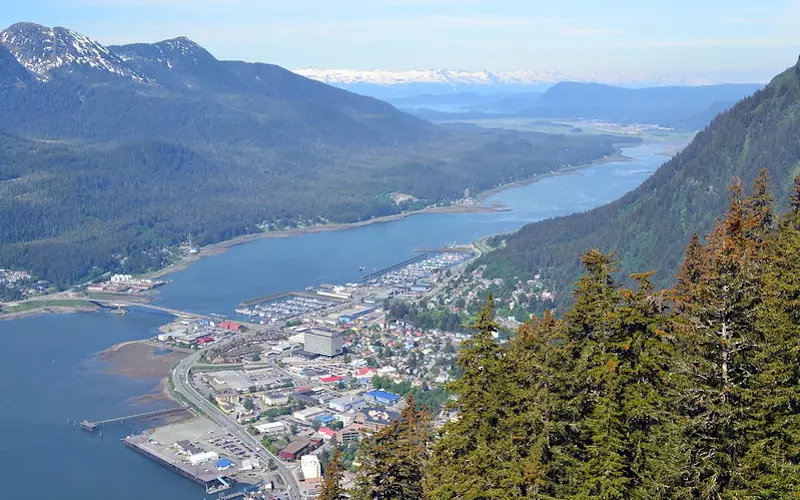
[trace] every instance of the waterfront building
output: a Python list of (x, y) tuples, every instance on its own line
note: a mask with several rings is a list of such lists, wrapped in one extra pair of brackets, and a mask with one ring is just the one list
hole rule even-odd
[(328, 329), (317, 328), (313, 328), (304, 332), (304, 350), (309, 353), (320, 355), (328, 357), (333, 357), (342, 354), (344, 345), (344, 335), (340, 332)]

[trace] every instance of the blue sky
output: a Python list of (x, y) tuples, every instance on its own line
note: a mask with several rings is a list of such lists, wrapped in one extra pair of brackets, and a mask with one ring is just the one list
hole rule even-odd
[(22, 20), (72, 28), (106, 44), (151, 41), (185, 35), (203, 45), (219, 58), (269, 62), (292, 68), (412, 69), (427, 68), (455, 68), (499, 71), (517, 69), (551, 70), (574, 75), (656, 75), (706, 76), (717, 81), (762, 81), (795, 62), (800, 52), (800, 0), (545, 0), (92, 0), (10, 0), (0, 12), (0, 24), (5, 26)]

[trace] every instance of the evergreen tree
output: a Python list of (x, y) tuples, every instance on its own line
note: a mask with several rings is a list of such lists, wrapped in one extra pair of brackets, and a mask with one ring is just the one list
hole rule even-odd
[(429, 417), (425, 410), (417, 410), (415, 399), (412, 392), (407, 398), (405, 406), (398, 419), (363, 442), (360, 452), (360, 461), (362, 465), (356, 480), (357, 487), (354, 493), (354, 498), (366, 500), (417, 500), (422, 498), (422, 483), (430, 440)]
[[(575, 284), (573, 307), (565, 314), (566, 332), (562, 373), (558, 377), (561, 393), (558, 404), (560, 450), (563, 454), (561, 461), (564, 467), (562, 473), (565, 483), (559, 486), (559, 496), (578, 495), (587, 484), (590, 473), (588, 466), (589, 452), (586, 446), (591, 444), (591, 431), (588, 427), (587, 419), (595, 410), (604, 390), (601, 375), (607, 361), (604, 357), (607, 344), (612, 335), (613, 323), (613, 313), (620, 301), (620, 294), (613, 277), (616, 267), (615, 257), (593, 249), (581, 258), (586, 272)], [(607, 477), (613, 476), (618, 473), (609, 471)]]
[(507, 399), (509, 374), (504, 360), (505, 352), (494, 339), (493, 334), (499, 330), (494, 318), (494, 302), (490, 295), (471, 326), (476, 332), (471, 339), (465, 342), (457, 360), (457, 366), (463, 371), (463, 375), (448, 386), (448, 390), (458, 398), (455, 407), (458, 413), (456, 419), (444, 425), (435, 446), (425, 482), (426, 497), (433, 499), (474, 498), (509, 498), (505, 488), (506, 469), (513, 454), (513, 447), (509, 446), (511, 437), (507, 435), (501, 425), (508, 415)]
[(758, 311), (758, 328), (765, 336), (763, 349), (757, 360), (760, 369), (755, 381), (757, 395), (758, 425), (753, 439), (754, 443), (745, 459), (748, 486), (747, 490), (753, 497), (778, 499), (800, 496), (800, 367), (797, 362), (800, 357), (800, 176), (795, 181), (794, 192), (790, 200), (791, 209), (781, 220), (778, 233), (769, 248), (769, 259), (764, 280), (764, 304)]
[(348, 498), (345, 489), (341, 486), (341, 482), (344, 472), (344, 468), (341, 451), (334, 440), (331, 447), (334, 447), (335, 451), (332, 457), (328, 462), (325, 469), (323, 484), (318, 500), (344, 500)]
[(561, 364), (563, 359), (564, 322), (556, 320), (548, 309), (543, 316), (521, 326), (509, 345), (507, 360), (508, 371), (511, 375), (509, 397), (507, 401), (508, 417), (500, 424), (509, 438), (507, 443), (514, 456), (507, 465), (503, 484), (511, 498), (550, 498), (558, 493), (557, 485), (563, 481), (562, 473), (569, 466), (563, 462), (564, 455), (561, 450), (563, 432), (559, 427), (559, 402), (561, 395), (559, 376), (563, 373)]
[[(762, 341), (756, 328), (755, 313), (760, 306), (763, 257), (759, 251), (761, 247), (754, 230), (764, 213), (756, 214), (752, 209), (757, 203), (744, 197), (742, 185), (737, 181), (731, 188), (730, 206), (725, 218), (718, 221), (708, 239), (700, 272), (694, 285), (685, 288), (687, 281), (683, 278), (679, 283), (685, 289), (672, 291), (677, 300), (676, 328), (682, 339), (683, 366), (689, 384), (685, 392), (684, 409), (689, 420), (686, 433), (691, 445), (691, 465), (686, 484), (698, 498), (721, 498), (740, 490), (744, 485), (741, 460), (748, 450), (748, 428), (754, 426), (752, 377), (757, 371), (755, 359)], [(684, 271), (695, 263), (684, 263)]]
[(703, 272), (704, 260), (704, 248), (699, 239), (697, 234), (693, 233), (684, 253), (684, 259), (679, 271), (676, 282), (672, 290), (672, 297), (678, 311), (683, 311), (684, 307), (692, 303), (693, 299), (697, 293), (697, 287)]

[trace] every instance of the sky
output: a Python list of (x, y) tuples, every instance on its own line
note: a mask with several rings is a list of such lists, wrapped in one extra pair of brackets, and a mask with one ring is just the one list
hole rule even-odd
[(577, 76), (646, 76), (699, 77), (715, 81), (761, 82), (796, 62), (800, 53), (800, 0), (270, 0), (5, 0), (0, 15), (0, 24), (4, 27), (22, 20), (70, 28), (106, 44), (153, 42), (182, 35), (198, 42), (218, 58), (275, 63), (288, 68), (357, 69), (397, 70), (438, 68), (499, 71), (522, 69), (557, 72)]

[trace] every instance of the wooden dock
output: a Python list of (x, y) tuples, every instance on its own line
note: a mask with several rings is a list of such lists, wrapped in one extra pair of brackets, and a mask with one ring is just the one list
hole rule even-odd
[(108, 425), (124, 423), (138, 421), (182, 412), (188, 410), (188, 407), (178, 407), (144, 413), (116, 418), (93, 422), (83, 420), (80, 425), (82, 429), (87, 431), (92, 432)]

